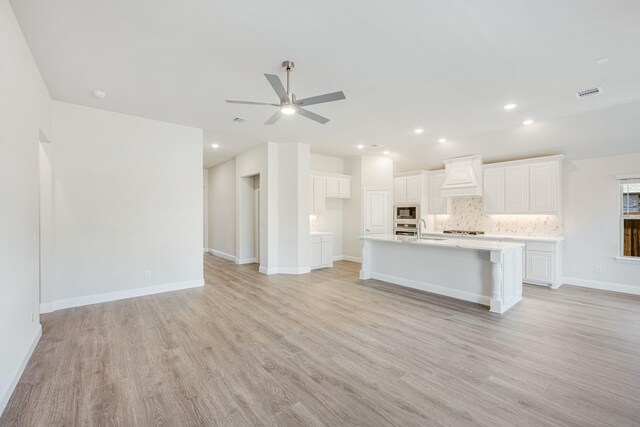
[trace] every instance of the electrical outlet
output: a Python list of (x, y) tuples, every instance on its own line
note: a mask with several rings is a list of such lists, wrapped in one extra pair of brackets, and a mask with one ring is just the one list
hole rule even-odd
[(147, 270), (146, 272), (145, 270), (145, 279), (150, 279), (151, 277), (151, 270)]
[(594, 269), (596, 273), (603, 273), (604, 271), (603, 266), (601, 265), (595, 265)]

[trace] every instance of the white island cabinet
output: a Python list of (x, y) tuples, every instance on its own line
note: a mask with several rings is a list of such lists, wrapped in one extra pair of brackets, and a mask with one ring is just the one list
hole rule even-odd
[(520, 243), (495, 242), (459, 239), (446, 239), (424, 238), (420, 240), (396, 236), (362, 236), (361, 240), (362, 252), (362, 268), (359, 275), (362, 280), (375, 279), (489, 306), (492, 313), (504, 313), (522, 300), (522, 261), (524, 245)]

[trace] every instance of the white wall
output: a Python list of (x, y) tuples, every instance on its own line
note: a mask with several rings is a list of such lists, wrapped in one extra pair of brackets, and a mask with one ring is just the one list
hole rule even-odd
[(333, 173), (344, 174), (344, 159), (336, 157), (317, 154), (312, 153), (310, 160), (310, 167), (311, 171), (316, 171)]
[(56, 308), (84, 304), (102, 294), (124, 293), (142, 288), (194, 286), (203, 284), (202, 246), (203, 242), (202, 151), (202, 130), (116, 113), (54, 101), (52, 105), (54, 150), (54, 273)]
[(2, 413), (34, 345), (40, 335), (39, 310), (39, 274), (38, 235), (38, 143), (41, 133), (50, 134), (50, 97), (21, 31), (8, 1), (0, 0), (0, 260), (0, 378), (0, 414)]
[(361, 254), (359, 236), (363, 234), (363, 190), (368, 189), (388, 189), (390, 198), (389, 206), (392, 207), (394, 165), (392, 159), (386, 156), (378, 155), (363, 155), (345, 159), (344, 166), (345, 174), (352, 175), (352, 198), (344, 201), (344, 240), (343, 244), (345, 257), (355, 260), (360, 258)]
[(309, 268), (309, 202), (308, 197), (310, 154), (308, 145), (295, 143), (266, 143), (239, 154), (234, 159), (209, 169), (209, 180), (210, 228), (209, 245), (215, 255), (241, 262), (253, 262), (254, 257), (253, 212), (253, 180), (247, 177), (259, 176), (260, 204), (259, 240), (260, 246), (260, 271), (267, 274), (280, 273), (301, 273)]
[(235, 158), (234, 158), (207, 170), (208, 172), (209, 186), (208, 184), (209, 194), (208, 200), (209, 204), (209, 248), (215, 253), (223, 256), (229, 259), (235, 259), (236, 249), (236, 185)]
[(278, 156), (278, 245), (278, 272), (295, 274), (308, 272), (310, 263), (309, 214), (309, 196), (310, 148), (308, 144), (290, 143), (277, 144)]
[[(564, 168), (564, 207), (565, 211), (564, 224), (565, 235), (564, 250), (564, 267), (565, 283), (616, 290), (640, 294), (640, 264), (626, 264), (617, 262), (614, 257), (618, 256), (619, 237), (619, 182), (614, 178), (616, 174), (635, 173), (640, 172), (640, 153), (628, 155), (596, 158), (584, 160), (566, 161)], [(602, 272), (596, 272), (596, 266), (602, 266)]]
[(343, 255), (354, 260), (359, 260), (361, 256), (360, 242), (357, 237), (362, 235), (362, 222), (363, 216), (362, 209), (362, 161), (361, 156), (358, 156), (345, 159), (344, 164), (344, 173), (352, 176), (352, 185), (351, 198), (344, 201), (343, 230)]
[(235, 255), (238, 260), (242, 260), (252, 255), (253, 235), (252, 227), (253, 219), (253, 212), (250, 206), (245, 204), (248, 199), (241, 194), (241, 178), (259, 175), (261, 188), (260, 197), (260, 269), (264, 272), (277, 272), (277, 232), (278, 228), (277, 219), (277, 185), (272, 185), (277, 182), (277, 150), (274, 143), (266, 143), (241, 153), (235, 158), (236, 200), (236, 242)]
[[(321, 231), (333, 233), (333, 249), (334, 257), (341, 257), (343, 254), (343, 234), (344, 230), (343, 226), (344, 216), (344, 201), (341, 199), (326, 198), (325, 211), (316, 215), (312, 231)], [(324, 172), (344, 174), (344, 160), (340, 158), (316, 154), (311, 154), (311, 171)]]
[(203, 171), (203, 250), (207, 251), (209, 247), (209, 183), (209, 170), (205, 168)]

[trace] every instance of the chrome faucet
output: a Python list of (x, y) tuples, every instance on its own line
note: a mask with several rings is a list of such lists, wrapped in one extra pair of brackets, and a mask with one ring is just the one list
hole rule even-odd
[(427, 227), (426, 222), (424, 219), (425, 218), (421, 218), (418, 223), (417, 226), (417, 240), (421, 240), (422, 236), (422, 225), (423, 223), (425, 228)]

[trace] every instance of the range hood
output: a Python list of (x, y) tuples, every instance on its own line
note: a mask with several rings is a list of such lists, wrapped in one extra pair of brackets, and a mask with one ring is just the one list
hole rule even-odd
[(445, 164), (445, 180), (441, 189), (441, 196), (446, 197), (482, 196), (483, 192), (482, 179), (482, 155), (474, 155), (449, 159), (442, 162)]

